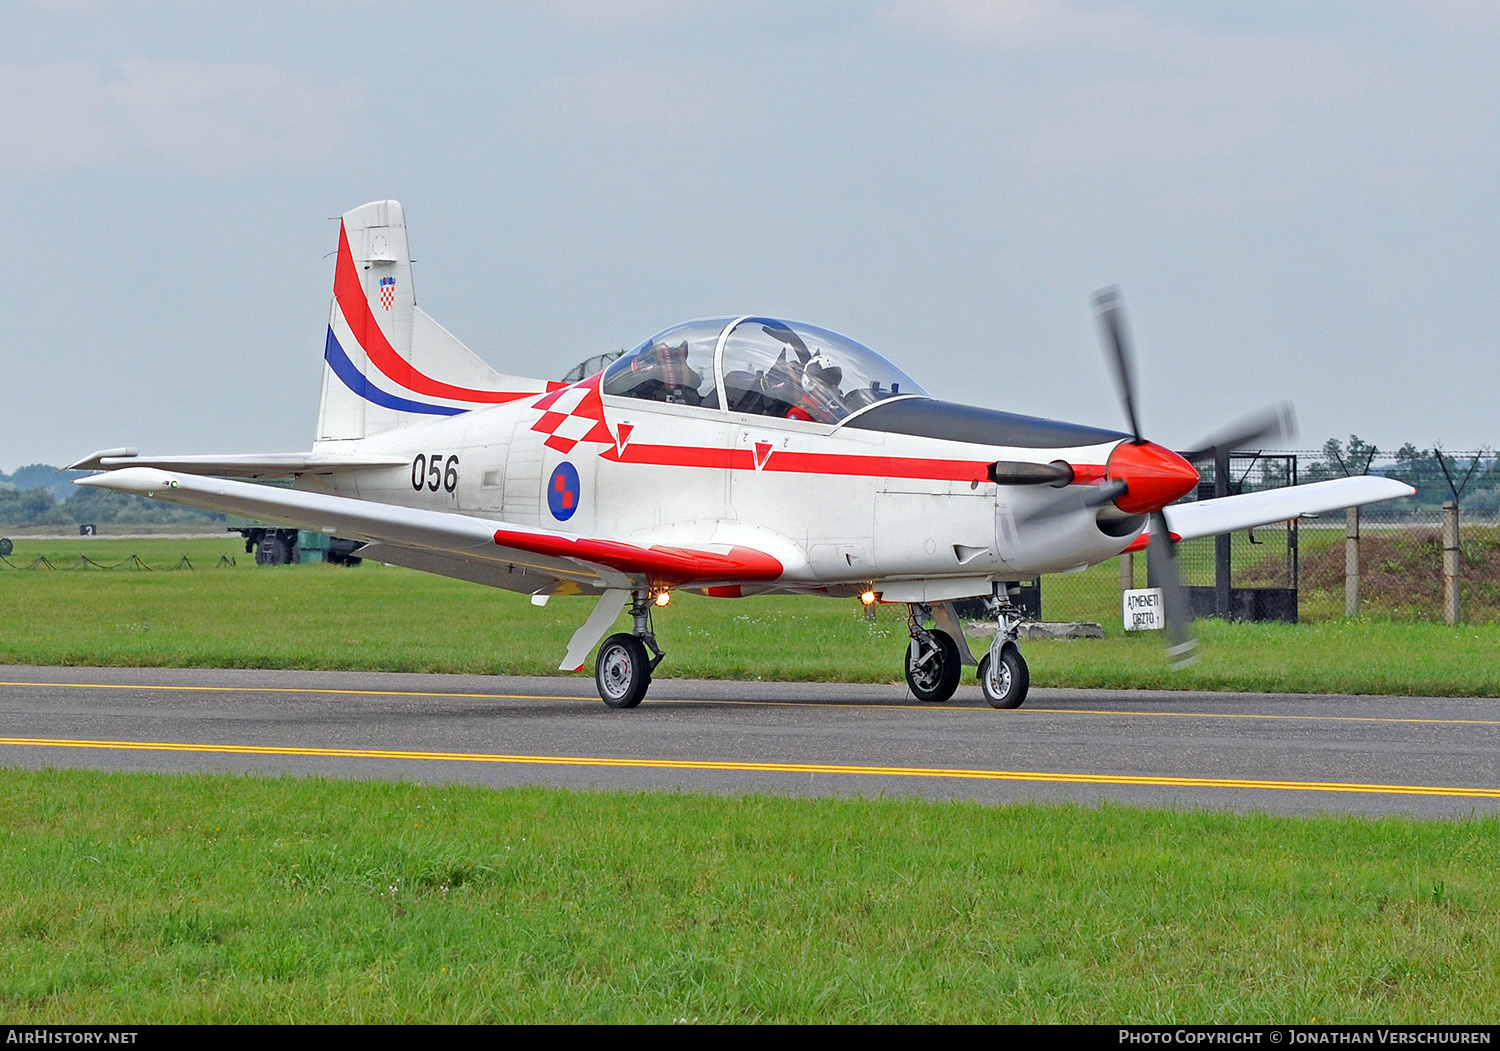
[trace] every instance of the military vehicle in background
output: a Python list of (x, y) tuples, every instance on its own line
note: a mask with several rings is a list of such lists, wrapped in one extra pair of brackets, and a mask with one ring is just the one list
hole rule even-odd
[(328, 536), (320, 532), (280, 527), (230, 514), (227, 519), (226, 529), (244, 536), (246, 554), (253, 554), (257, 565), (278, 565), (323, 562), (349, 566), (359, 565), (362, 560), (356, 552), (363, 546), (363, 542)]

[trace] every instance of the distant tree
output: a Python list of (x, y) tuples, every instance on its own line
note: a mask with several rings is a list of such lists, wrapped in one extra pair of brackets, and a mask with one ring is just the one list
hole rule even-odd
[(13, 489), (0, 491), (0, 523), (20, 526), (58, 523), (67, 520), (58, 513), (56, 500), (48, 489)]
[(57, 512), (65, 522), (153, 524), (179, 522), (205, 522), (223, 521), (225, 516), (218, 513), (101, 489), (79, 487), (75, 493), (58, 506)]
[(64, 500), (76, 490), (71, 481), (88, 473), (83, 471), (60, 471), (54, 466), (49, 464), (34, 463), (19, 468), (7, 479), (19, 489), (48, 489), (58, 501)]
[(1366, 474), (1378, 451), (1376, 447), (1351, 434), (1346, 444), (1332, 438), (1328, 439), (1321, 448), (1319, 457), (1304, 469), (1304, 475), (1307, 481), (1318, 481), (1334, 478)]

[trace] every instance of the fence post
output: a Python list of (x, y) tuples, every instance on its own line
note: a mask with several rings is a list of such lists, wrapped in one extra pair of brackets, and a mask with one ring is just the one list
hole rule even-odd
[(1122, 592), (1134, 589), (1134, 576), (1133, 555), (1132, 551), (1120, 554), (1120, 586)]
[(1459, 585), (1459, 507), (1456, 499), (1443, 502), (1443, 552), (1444, 606), (1445, 622), (1451, 625), (1458, 623), (1461, 615)]
[(1350, 618), (1359, 616), (1359, 543), (1360, 509), (1356, 506), (1346, 509), (1345, 582), (1345, 615)]
[[(1214, 599), (1215, 616), (1225, 620), (1230, 620), (1232, 585), (1231, 533), (1220, 533), (1215, 538), (1215, 576)], [(1215, 455), (1215, 473), (1214, 494), (1216, 498), (1230, 496), (1229, 452), (1220, 448)]]

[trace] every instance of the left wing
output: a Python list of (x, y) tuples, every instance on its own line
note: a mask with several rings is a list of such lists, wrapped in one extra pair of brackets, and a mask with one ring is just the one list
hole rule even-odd
[(642, 545), (613, 540), (575, 536), (452, 512), (436, 511), (142, 467), (130, 467), (76, 480), (75, 484), (92, 486), (247, 516), (370, 543), (368, 557), (513, 590), (548, 593), (555, 582), (570, 582), (576, 589), (605, 590), (647, 586), (658, 583), (700, 586), (770, 581), (783, 575), (784, 561), (763, 550), (741, 544)]

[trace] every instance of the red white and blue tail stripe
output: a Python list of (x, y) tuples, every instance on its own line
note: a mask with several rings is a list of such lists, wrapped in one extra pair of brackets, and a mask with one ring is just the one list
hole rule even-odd
[(346, 214), (341, 221), (332, 304), (324, 351), (325, 371), (318, 437), (322, 440), (352, 439), (518, 399), (547, 390), (547, 382), (498, 374), (416, 305), (404, 218), (399, 202), (387, 201), (364, 205)]

